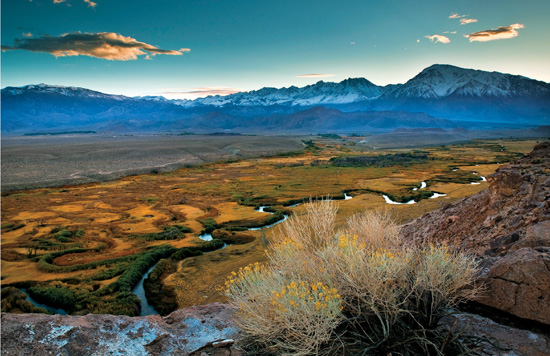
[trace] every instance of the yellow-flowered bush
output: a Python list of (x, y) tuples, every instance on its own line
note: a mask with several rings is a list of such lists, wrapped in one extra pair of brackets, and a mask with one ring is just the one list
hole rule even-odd
[(456, 306), (460, 301), (473, 297), (478, 291), (473, 285), (476, 266), (472, 259), (443, 246), (414, 246), (404, 242), (395, 223), (384, 214), (367, 212), (350, 218), (345, 228), (337, 232), (335, 226), (336, 207), (328, 200), (307, 205), (307, 214), (291, 217), (274, 237), (267, 252), (269, 263), (250, 265), (235, 272), (227, 279), (226, 292), (230, 301), (237, 309), (236, 322), (251, 338), (250, 344), (254, 344), (260, 354), (310, 355), (327, 354), (372, 354), (396, 352), (405, 355), (425, 354), (444, 355), (454, 343), (448, 341), (439, 343), (435, 326), (446, 308)]

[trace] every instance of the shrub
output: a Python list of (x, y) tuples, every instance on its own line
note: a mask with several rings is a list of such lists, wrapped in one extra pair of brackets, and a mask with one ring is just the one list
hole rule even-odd
[(438, 320), (453, 306), (478, 294), (478, 289), (473, 284), (476, 266), (471, 258), (442, 246), (413, 246), (403, 241), (397, 225), (385, 214), (368, 212), (350, 217), (344, 229), (337, 231), (335, 227), (336, 206), (328, 200), (306, 205), (307, 214), (290, 217), (274, 237), (267, 254), (269, 263), (248, 266), (232, 274), (226, 282), (226, 292), (231, 303), (239, 310), (235, 316), (236, 322), (250, 337), (249, 347), (262, 354), (306, 355), (311, 354), (362, 354), (441, 355), (451, 353), (457, 343), (444, 338), (436, 328)]
[(139, 235), (134, 235), (135, 237), (143, 239), (147, 241), (164, 240), (172, 240), (181, 238), (185, 237), (185, 233), (189, 233), (193, 231), (188, 227), (180, 225), (174, 225), (172, 226), (164, 226), (162, 232), (155, 233), (151, 233)]
[(199, 222), (203, 225), (204, 229), (203, 232), (207, 233), (211, 233), (214, 230), (218, 228), (219, 228), (219, 226), (215, 220), (211, 217), (207, 217), (207, 218), (199, 220)]

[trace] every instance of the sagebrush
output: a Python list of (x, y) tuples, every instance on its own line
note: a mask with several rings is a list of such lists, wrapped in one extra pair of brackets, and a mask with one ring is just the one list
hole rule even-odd
[(251, 265), (231, 274), (226, 283), (226, 292), (232, 305), (237, 308), (236, 323), (249, 336), (247, 344), (250, 352), (259, 354), (288, 355), (334, 354), (355, 355), (385, 354), (414, 355), (440, 355), (452, 353), (457, 346), (456, 339), (440, 333), (436, 324), (448, 310), (463, 301), (473, 298), (480, 290), (473, 284), (477, 266), (472, 258), (442, 245), (415, 246), (402, 240), (398, 227), (386, 214), (370, 211), (350, 217), (345, 227), (337, 231), (335, 223), (337, 206), (328, 200), (308, 204), (304, 215), (291, 217), (279, 229), (267, 251), (269, 263)]

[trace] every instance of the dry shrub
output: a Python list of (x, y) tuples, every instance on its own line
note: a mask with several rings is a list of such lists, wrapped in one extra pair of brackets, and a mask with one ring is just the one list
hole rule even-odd
[(289, 218), (280, 228), (267, 252), (269, 263), (249, 266), (232, 275), (226, 283), (227, 293), (232, 304), (238, 308), (236, 322), (250, 337), (250, 345), (260, 354), (306, 355), (311, 354), (364, 354), (441, 355), (450, 353), (454, 345), (439, 334), (436, 328), (438, 320), (453, 306), (476, 295), (478, 291), (473, 285), (476, 265), (472, 258), (451, 250), (444, 246), (413, 246), (402, 240), (398, 227), (386, 214), (370, 211), (350, 217), (344, 230), (337, 231), (335, 225), (336, 205), (328, 200), (308, 204), (306, 214)]

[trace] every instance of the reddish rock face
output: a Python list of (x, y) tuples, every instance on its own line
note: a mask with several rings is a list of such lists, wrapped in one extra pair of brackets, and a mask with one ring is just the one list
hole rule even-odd
[(512, 164), (501, 166), (496, 173), (488, 177), (490, 184), (489, 188), (473, 196), (463, 199), (452, 206), (429, 213), (402, 228), (405, 237), (418, 243), (431, 242), (445, 243), (477, 256), (484, 267), (481, 278), (487, 282), (487, 290), (480, 302), (520, 317), (550, 324), (550, 142), (545, 142), (536, 146), (532, 152)]
[(550, 248), (522, 248), (503, 257), (493, 264), (486, 277), (487, 292), (479, 301), (485, 304), (523, 318), (531, 319), (550, 324)]

